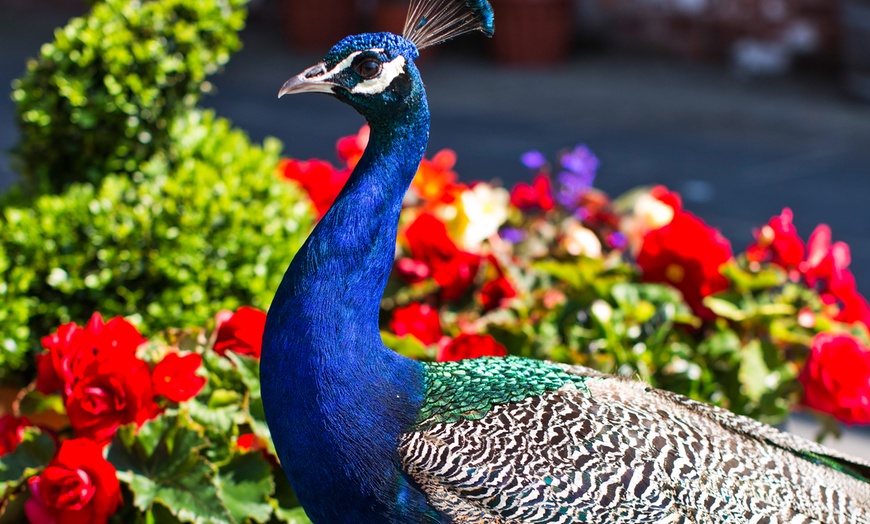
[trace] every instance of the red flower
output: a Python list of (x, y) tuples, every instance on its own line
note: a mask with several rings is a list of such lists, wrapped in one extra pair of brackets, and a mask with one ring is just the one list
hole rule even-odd
[(669, 283), (682, 292), (685, 299), (697, 315), (707, 320), (715, 317), (714, 313), (702, 304), (702, 298), (729, 288), (729, 282), (720, 272), (720, 267), (732, 258), (732, 254), (729, 242), (717, 231), (692, 214), (684, 211), (675, 211), (674, 219), (668, 224), (645, 234), (637, 262), (643, 272), (642, 279), (647, 282), (658, 282)]
[(767, 225), (754, 232), (755, 242), (748, 247), (746, 253), (748, 260), (755, 262), (762, 262), (769, 261), (787, 270), (795, 270), (803, 260), (806, 249), (804, 243), (797, 234), (793, 221), (793, 213), (789, 208), (785, 208), (780, 215), (771, 218)]
[(422, 159), (411, 185), (411, 189), (422, 201), (431, 203), (439, 201), (450, 188), (454, 186), (458, 176), (453, 169), (456, 163), (456, 153), (449, 149), (443, 149), (435, 154), (431, 159)]
[(438, 362), (452, 361), (489, 356), (502, 357), (507, 356), (507, 351), (505, 347), (497, 342), (490, 335), (472, 334), (460, 334), (439, 351), (437, 358)]
[(813, 339), (811, 352), (798, 378), (804, 387), (803, 403), (812, 408), (832, 415), (846, 424), (870, 424), (870, 349), (863, 346), (859, 340), (847, 334), (820, 333)]
[(349, 177), (350, 169), (340, 170), (334, 167), (331, 163), (316, 159), (305, 161), (290, 159), (284, 159), (279, 165), (279, 169), (284, 178), (297, 181), (308, 194), (320, 217), (324, 215), (336, 198)]
[(345, 164), (348, 169), (353, 169), (361, 158), (369, 140), (370, 132), (368, 125), (363, 125), (360, 129), (357, 134), (340, 138), (337, 142), (336, 147), (338, 156)]
[(554, 208), (555, 204), (553, 198), (550, 180), (548, 176), (541, 174), (536, 176), (531, 185), (526, 183), (518, 183), (511, 192), (511, 203), (520, 210), (524, 210), (540, 209), (544, 211), (548, 211)]
[(107, 444), (120, 425), (134, 422), (140, 425), (157, 414), (158, 408), (153, 399), (154, 393), (149, 369), (145, 362), (131, 355), (117, 354), (112, 357), (93, 361), (81, 370), (81, 375), (77, 376), (70, 393), (65, 400), (67, 414), (76, 436), (89, 438), (103, 445)]
[(517, 296), (516, 290), (504, 273), (495, 256), (489, 256), (489, 262), (495, 269), (497, 277), (485, 283), (481, 288), (479, 297), (485, 311), (487, 311), (501, 307), (504, 307), (506, 302), (510, 299)]
[(462, 296), (472, 284), (480, 265), (480, 256), (460, 250), (448, 236), (446, 225), (430, 213), (423, 213), (407, 228), (406, 233), (407, 242), (413, 259), (423, 263), (429, 268), (432, 277), (441, 287), (442, 298), (446, 300), (453, 300)]
[(94, 313), (86, 326), (81, 328), (73, 322), (59, 327), (57, 332), (43, 338), (41, 343), (47, 352), (37, 356), (37, 389), (44, 394), (50, 394), (63, 389), (64, 395), (68, 395), (76, 378), (80, 374), (80, 370), (96, 359), (111, 357), (117, 354), (134, 355), (137, 349), (145, 340), (134, 326), (121, 317), (114, 317), (107, 324), (99, 313)]
[(390, 322), (390, 328), (397, 336), (412, 335), (426, 345), (430, 345), (439, 341), (443, 336), (438, 311), (426, 304), (413, 303), (408, 306), (396, 309)]
[(84, 439), (72, 439), (62, 443), (58, 453), (41, 474), (30, 478), (28, 482), (32, 496), (25, 505), (26, 514), (31, 523), (48, 524), (104, 524), (116, 511), (121, 501), (120, 486), (114, 467), (102, 457), (101, 449), (91, 441)]
[(154, 368), (152, 372), (152, 381), (155, 393), (163, 396), (174, 402), (183, 402), (195, 396), (205, 386), (206, 378), (196, 375), (196, 372), (202, 364), (202, 359), (200, 355), (193, 353), (181, 356), (177, 353), (169, 353)]
[(228, 351), (259, 358), (262, 350), (262, 340), (265, 327), (266, 315), (263, 311), (247, 306), (242, 306), (228, 320), (219, 325), (214, 350), (222, 356)]
[(870, 306), (862, 295), (858, 292), (854, 276), (849, 268), (851, 258), (849, 246), (843, 242), (831, 243), (831, 230), (826, 224), (820, 224), (809, 238), (807, 259), (800, 264), (800, 270), (809, 286), (818, 288), (825, 302), (835, 305), (834, 310), (838, 312), (833, 315), (835, 320), (848, 323), (862, 322), (870, 328)]
[(31, 422), (24, 416), (20, 417), (16, 417), (8, 413), (7, 415), (0, 417), (0, 457), (15, 450), (17, 446), (21, 441), (24, 435), (25, 428), (32, 426)]

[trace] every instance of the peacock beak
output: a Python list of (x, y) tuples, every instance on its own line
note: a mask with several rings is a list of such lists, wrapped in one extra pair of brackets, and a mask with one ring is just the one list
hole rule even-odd
[(283, 85), (278, 94), (279, 98), (287, 94), (292, 94), (310, 92), (333, 94), (333, 88), (337, 86), (332, 80), (333, 76), (333, 72), (327, 70), (325, 62), (321, 62), (286, 81)]

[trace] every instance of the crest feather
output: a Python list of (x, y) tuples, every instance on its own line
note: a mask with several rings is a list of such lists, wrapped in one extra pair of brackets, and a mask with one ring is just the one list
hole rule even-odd
[(415, 44), (418, 49), (437, 44), (459, 35), (473, 31), (478, 30), (491, 37), (494, 31), (494, 17), (492, 8), (487, 0), (412, 0), (403, 31), (403, 37)]

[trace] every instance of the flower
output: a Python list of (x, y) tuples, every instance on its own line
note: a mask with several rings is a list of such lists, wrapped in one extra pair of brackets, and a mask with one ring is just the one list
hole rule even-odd
[(592, 187), (599, 165), (599, 160), (586, 146), (578, 145), (571, 151), (562, 155), (560, 159), (561, 166), (564, 170), (557, 177), (559, 188), (556, 199), (569, 211), (577, 210), (585, 193)]
[(397, 336), (412, 335), (426, 345), (437, 343), (443, 336), (438, 311), (427, 304), (414, 303), (404, 307), (396, 308), (390, 322), (390, 328)]
[(703, 305), (702, 298), (729, 288), (729, 282), (720, 272), (720, 267), (732, 258), (730, 243), (716, 230), (705, 224), (702, 220), (688, 212), (678, 210), (670, 223), (663, 227), (651, 231), (644, 237), (636, 263), (642, 268), (642, 281), (668, 283), (680, 290), (688, 304), (698, 316), (709, 320), (715, 317), (714, 313)]
[(446, 225), (430, 213), (423, 213), (405, 230), (405, 236), (412, 258), (426, 265), (433, 279), (441, 288), (442, 299), (454, 300), (462, 296), (471, 285), (480, 265), (480, 256), (472, 253), (461, 251), (448, 236)]
[(437, 361), (441, 362), (448, 361), (452, 361), (489, 356), (500, 357), (507, 356), (507, 351), (505, 347), (497, 342), (491, 335), (472, 334), (461, 334), (453, 339), (438, 352)]
[(14, 451), (24, 436), (24, 430), (32, 425), (27, 416), (17, 417), (11, 414), (0, 417), (0, 457)]
[(521, 163), (530, 170), (539, 170), (546, 166), (547, 162), (546, 157), (539, 151), (535, 150), (531, 150), (521, 155)]
[(453, 169), (456, 163), (456, 153), (449, 149), (444, 149), (435, 154), (431, 160), (424, 158), (422, 159), (411, 185), (411, 191), (425, 202), (436, 202), (441, 199), (447, 190), (456, 183), (458, 176)]
[(116, 354), (111, 357), (92, 361), (81, 369), (65, 402), (68, 417), (76, 436), (91, 439), (103, 446), (108, 443), (120, 425), (135, 422), (138, 426), (158, 414), (158, 407), (154, 401), (154, 393), (151, 376), (147, 364), (134, 356), (126, 354)]
[(580, 222), (575, 219), (568, 219), (564, 228), (561, 244), (570, 255), (577, 256), (584, 256), (592, 258), (600, 258), (602, 255), (602, 246), (600, 241), (594, 232), (583, 226)]
[(870, 424), (870, 350), (852, 335), (823, 332), (815, 336), (812, 342), (811, 352), (798, 378), (804, 388), (803, 404), (819, 411), (830, 414), (846, 424)]
[(224, 355), (228, 350), (239, 354), (259, 358), (262, 350), (262, 340), (265, 327), (266, 315), (263, 311), (247, 306), (242, 306), (225, 321), (219, 324), (214, 349), (217, 353)]
[(155, 394), (163, 396), (174, 402), (183, 402), (197, 395), (206, 383), (206, 378), (196, 374), (202, 363), (202, 356), (192, 353), (182, 356), (177, 353), (169, 353), (155, 366), (152, 372), (152, 381)]
[(345, 164), (348, 169), (353, 169), (359, 161), (368, 143), (370, 135), (370, 129), (368, 125), (363, 125), (360, 129), (357, 134), (341, 138), (337, 142), (336, 147), (338, 156)]
[(28, 484), (32, 495), (25, 505), (26, 514), (30, 523), (51, 524), (104, 524), (116, 511), (121, 501), (120, 485), (114, 467), (102, 457), (101, 449), (94, 443), (86, 439), (72, 439), (63, 442), (57, 454), (42, 473), (29, 479)]
[(865, 299), (858, 291), (854, 276), (849, 268), (851, 258), (849, 246), (843, 242), (831, 243), (831, 229), (825, 224), (820, 224), (814, 231), (809, 238), (807, 259), (799, 264), (799, 269), (809, 286), (818, 288), (824, 301), (833, 305), (835, 320), (851, 324), (861, 322), (870, 328), (870, 306)]
[(488, 238), (498, 232), (499, 228), (507, 220), (510, 195), (504, 188), (497, 188), (485, 183), (478, 183), (460, 194), (459, 217), (453, 224), (461, 244), (466, 250), (474, 252), (478, 251), (481, 243)]
[(651, 231), (664, 227), (672, 221), (676, 213), (682, 211), (682, 203), (678, 194), (671, 192), (663, 186), (655, 186), (648, 192), (642, 193), (635, 198), (630, 214), (622, 219), (620, 229), (625, 233), (626, 243), (631, 247), (633, 254), (638, 252), (645, 236)]
[(485, 312), (501, 307), (505, 307), (509, 300), (517, 296), (517, 292), (510, 280), (507, 278), (503, 269), (495, 256), (491, 255), (488, 258), (489, 264), (495, 271), (495, 277), (484, 284), (480, 289), (479, 298)]
[(296, 181), (305, 190), (321, 218), (330, 207), (340, 192), (350, 175), (350, 169), (338, 170), (331, 163), (316, 159), (306, 161), (291, 159), (283, 159), (278, 168), (284, 178)]
[(108, 323), (104, 322), (100, 313), (94, 313), (85, 327), (81, 328), (73, 322), (60, 326), (56, 332), (42, 339), (42, 344), (47, 352), (37, 356), (37, 389), (44, 394), (49, 394), (62, 389), (64, 395), (68, 395), (76, 378), (80, 375), (80, 369), (87, 366), (90, 362), (102, 358), (110, 358), (117, 354), (134, 355), (137, 349), (145, 340), (134, 326), (121, 317), (112, 318)]
[(752, 262), (762, 262), (769, 261), (787, 270), (796, 270), (803, 260), (806, 248), (799, 236), (793, 222), (793, 213), (789, 208), (785, 208), (780, 215), (771, 218), (767, 225), (754, 232), (755, 241), (746, 250), (747, 259)]
[(515, 207), (521, 210), (526, 211), (537, 209), (544, 211), (551, 211), (555, 206), (553, 198), (550, 180), (548, 176), (542, 174), (535, 177), (531, 185), (526, 183), (517, 183), (511, 192), (510, 197), (511, 204)]

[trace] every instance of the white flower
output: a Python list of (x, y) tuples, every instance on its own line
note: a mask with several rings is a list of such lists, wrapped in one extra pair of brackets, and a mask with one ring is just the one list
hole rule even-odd
[(577, 256), (584, 255), (591, 258), (600, 258), (602, 254), (602, 246), (600, 241), (594, 232), (586, 228), (578, 221), (572, 219), (567, 222), (564, 229), (564, 235), (562, 239), (563, 246), (570, 255)]
[(472, 188), (460, 194), (460, 210), (466, 221), (458, 237), (466, 250), (476, 252), (483, 241), (496, 233), (502, 224), (507, 220), (510, 195), (505, 188), (497, 188), (485, 183), (479, 183)]

